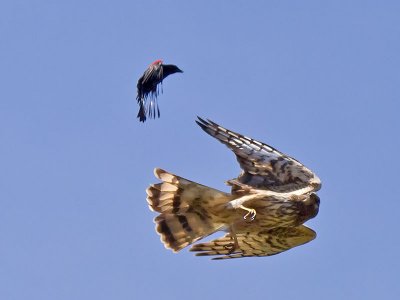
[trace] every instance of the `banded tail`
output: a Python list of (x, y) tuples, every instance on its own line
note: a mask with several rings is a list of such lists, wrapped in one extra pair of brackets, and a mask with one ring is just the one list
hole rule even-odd
[(175, 252), (179, 251), (185, 247), (221, 229), (226, 225), (223, 219), (214, 214), (219, 208), (223, 208), (231, 199), (231, 195), (203, 185), (193, 182), (160, 169), (156, 168), (154, 171), (155, 176), (163, 182), (151, 185), (147, 190), (147, 201), (151, 210), (161, 213), (155, 219), (156, 229), (165, 247), (171, 249)]

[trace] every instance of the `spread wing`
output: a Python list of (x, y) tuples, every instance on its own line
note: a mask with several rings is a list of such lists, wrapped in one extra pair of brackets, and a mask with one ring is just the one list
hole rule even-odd
[(271, 256), (311, 241), (316, 237), (316, 233), (311, 229), (303, 225), (296, 227), (281, 227), (273, 229), (267, 231), (265, 230), (257, 232), (248, 232), (236, 233), (239, 249), (231, 254), (230, 251), (233, 241), (229, 233), (222, 237), (209, 242), (194, 245), (190, 250), (196, 252), (196, 256), (217, 256), (212, 259), (225, 259), (246, 257), (259, 256)]
[(302, 190), (302, 193), (319, 190), (321, 186), (320, 180), (314, 173), (299, 162), (268, 145), (224, 128), (209, 120), (205, 120), (199, 117), (198, 118), (197, 124), (206, 132), (224, 144), (234, 152), (243, 171), (237, 179), (228, 181), (233, 187), (233, 192), (240, 190), (249, 186), (253, 188), (260, 189), (269, 190), (277, 192), (288, 192)]
[(163, 70), (162, 65), (156, 64), (157, 65), (152, 65), (145, 71), (143, 75), (139, 80), (140, 81), (142, 85), (148, 85), (153, 86), (161, 82), (163, 78)]

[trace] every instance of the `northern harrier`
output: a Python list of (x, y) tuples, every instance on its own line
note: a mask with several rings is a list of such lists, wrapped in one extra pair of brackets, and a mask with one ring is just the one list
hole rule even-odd
[(221, 259), (272, 255), (285, 251), (313, 240), (317, 234), (302, 224), (317, 215), (320, 201), (315, 192), (321, 188), (320, 179), (311, 171), (299, 162), (268, 145), (226, 129), (211, 121), (200, 119), (196, 122), (204, 131), (224, 144), (234, 152), (242, 169), (241, 175), (227, 182), (231, 187), (231, 193), (226, 193), (191, 181), (157, 168), (153, 172), (162, 182), (150, 186), (147, 190), (147, 199), (150, 209), (159, 213), (155, 219), (156, 229), (166, 247), (176, 252), (217, 231), (226, 231), (226, 235), (211, 241), (194, 245), (190, 250), (195, 251), (197, 256), (215, 255), (214, 259)]

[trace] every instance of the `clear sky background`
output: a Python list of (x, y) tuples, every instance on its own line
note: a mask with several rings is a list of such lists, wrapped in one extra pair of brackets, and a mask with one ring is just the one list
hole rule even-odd
[[(0, 7), (0, 300), (159, 299), (396, 299), (400, 294), (399, 174), (400, 132), (400, 3), (396, 1), (217, 1), (34, 1), (2, 0)], [(185, 249), (177, 255), (164, 248), (154, 230), (154, 213), (147, 208), (145, 190), (149, 184), (157, 182), (153, 175), (153, 167), (160, 167), (195, 181), (227, 191), (223, 181), (238, 176), (240, 169), (232, 153), (224, 146), (206, 135), (194, 122), (197, 115), (211, 119), (226, 127), (269, 144), (301, 161), (322, 179), (320, 214), (306, 224), (318, 232), (317, 240), (273, 257), (216, 261), (194, 256)], [(142, 124), (137, 121), (136, 81), (151, 62), (159, 58), (178, 65), (185, 73), (166, 78), (160, 101), (162, 117)]]

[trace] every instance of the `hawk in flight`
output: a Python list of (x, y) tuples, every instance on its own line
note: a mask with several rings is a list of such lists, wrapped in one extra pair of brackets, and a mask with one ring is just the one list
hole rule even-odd
[(164, 64), (162, 60), (157, 60), (153, 62), (139, 79), (137, 85), (137, 101), (139, 105), (139, 111), (137, 116), (141, 122), (146, 122), (146, 116), (153, 118), (160, 117), (160, 111), (158, 107), (157, 101), (157, 97), (159, 93), (159, 86), (167, 76), (176, 73), (180, 73), (184, 72), (177, 67), (177, 66), (169, 64), (170, 65)]
[(153, 172), (162, 182), (150, 186), (147, 190), (147, 201), (151, 210), (160, 214), (155, 218), (156, 229), (166, 247), (176, 252), (217, 231), (225, 231), (226, 235), (211, 241), (193, 245), (190, 250), (196, 252), (196, 256), (216, 256), (212, 259), (223, 259), (258, 256), (271, 256), (308, 242), (316, 238), (316, 232), (302, 224), (317, 215), (320, 201), (315, 192), (321, 188), (320, 179), (310, 170), (296, 160), (263, 143), (226, 129), (211, 121), (199, 118), (196, 122), (204, 131), (224, 144), (234, 152), (242, 170), (239, 177), (226, 181), (231, 188), (231, 193), (226, 193), (191, 181), (157, 168)]

